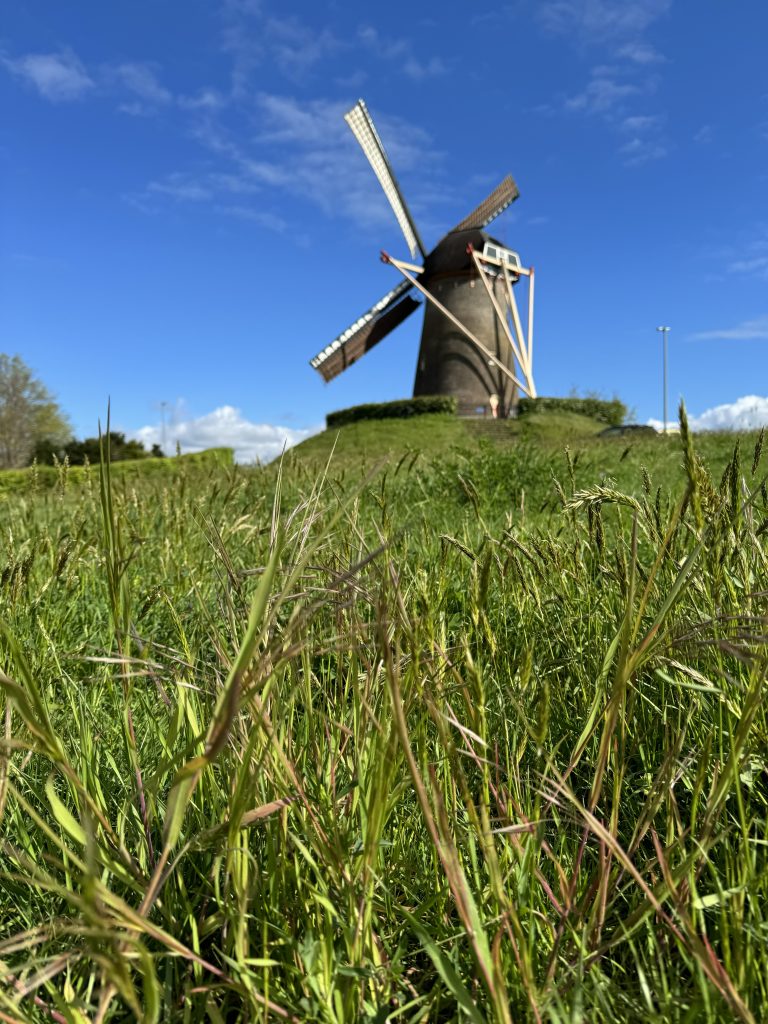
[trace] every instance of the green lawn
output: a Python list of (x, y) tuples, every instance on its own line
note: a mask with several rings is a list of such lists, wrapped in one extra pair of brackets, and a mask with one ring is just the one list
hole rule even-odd
[(442, 417), (358, 424), (313, 438), (264, 469), (168, 460), (164, 472), (92, 470), (48, 488), (5, 490), (0, 575), (0, 722), (0, 1019), (12, 1021), (148, 1021), (487, 1022), (756, 1022), (768, 1019), (768, 721), (765, 710), (768, 498), (761, 439), (744, 435), (673, 438), (599, 440), (594, 422), (538, 416), (492, 428)]

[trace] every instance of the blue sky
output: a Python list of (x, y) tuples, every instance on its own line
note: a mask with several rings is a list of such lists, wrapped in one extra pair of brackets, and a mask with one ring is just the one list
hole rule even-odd
[(535, 369), (540, 394), (593, 390), (622, 397), (643, 421), (661, 415), (661, 355), (657, 324), (670, 324), (670, 405), (682, 394), (700, 427), (768, 421), (768, 4), (761, 0), (729, 4), (684, 0), (526, 0), (508, 4), (282, 3), (266, 0), (138, 0), (126, 2), (27, 0), (6, 9), (0, 33), (0, 175), (0, 348), (20, 354), (57, 396), (79, 435), (92, 434), (110, 396), (115, 424), (148, 440), (158, 439), (162, 402), (167, 403), (167, 439), (189, 449), (213, 442), (234, 443), (243, 459), (270, 454), (319, 424), (330, 409), (411, 394), (421, 319), (418, 314), (337, 380), (325, 386), (307, 360), (400, 280), (377, 256), (381, 247), (408, 258), (396, 221), (341, 115), (360, 95), (366, 99), (425, 242), (434, 243), (511, 171), (522, 196), (492, 230), (537, 270)]

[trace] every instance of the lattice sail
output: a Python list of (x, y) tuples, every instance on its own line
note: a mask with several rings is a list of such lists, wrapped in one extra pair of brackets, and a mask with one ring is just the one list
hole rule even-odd
[(419, 252), (424, 256), (425, 252), (421, 239), (399, 188), (384, 148), (364, 102), (361, 98), (356, 104), (344, 117), (371, 165), (394, 212), (413, 257)]
[(519, 197), (519, 191), (513, 178), (509, 174), (468, 216), (452, 229), (453, 232), (474, 229), (482, 229), (494, 219)]
[(411, 289), (411, 283), (404, 281), (387, 294), (311, 360), (309, 364), (322, 375), (325, 381), (330, 381), (384, 338), (421, 305), (408, 293)]

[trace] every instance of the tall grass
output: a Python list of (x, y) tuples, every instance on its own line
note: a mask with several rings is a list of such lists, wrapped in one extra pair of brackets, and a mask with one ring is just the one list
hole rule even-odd
[(723, 474), (713, 478), (683, 429), (676, 485), (657, 487), (653, 464), (636, 473), (637, 487), (621, 489), (576, 453), (554, 454), (524, 444), (503, 454), (488, 447), (431, 463), (412, 455), (361, 478), (330, 466), (318, 473), (179, 466), (175, 476), (139, 481), (113, 478), (108, 461), (75, 486), (5, 500), (3, 511), (2, 656), (0, 1019), (11, 1021), (516, 1021), (760, 1021), (768, 1016), (765, 646), (767, 494), (762, 482), (762, 436), (752, 452), (735, 447)]

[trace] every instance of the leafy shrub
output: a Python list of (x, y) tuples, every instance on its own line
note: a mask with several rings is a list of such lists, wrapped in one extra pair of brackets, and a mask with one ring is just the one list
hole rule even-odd
[(582, 398), (573, 396), (565, 397), (554, 397), (542, 396), (534, 399), (525, 397), (520, 399), (518, 407), (518, 415), (523, 416), (535, 412), (549, 411), (554, 412), (569, 412), (587, 416), (610, 425), (619, 425), (623, 423), (628, 413), (627, 406), (615, 396), (611, 401), (592, 396)]
[(326, 418), (327, 428), (337, 427), (358, 421), (391, 418), (407, 418), (418, 415), (439, 413), (455, 415), (457, 410), (457, 400), (450, 396), (421, 396), (408, 399), (404, 399), (383, 403), (372, 403), (355, 406), (329, 413)]

